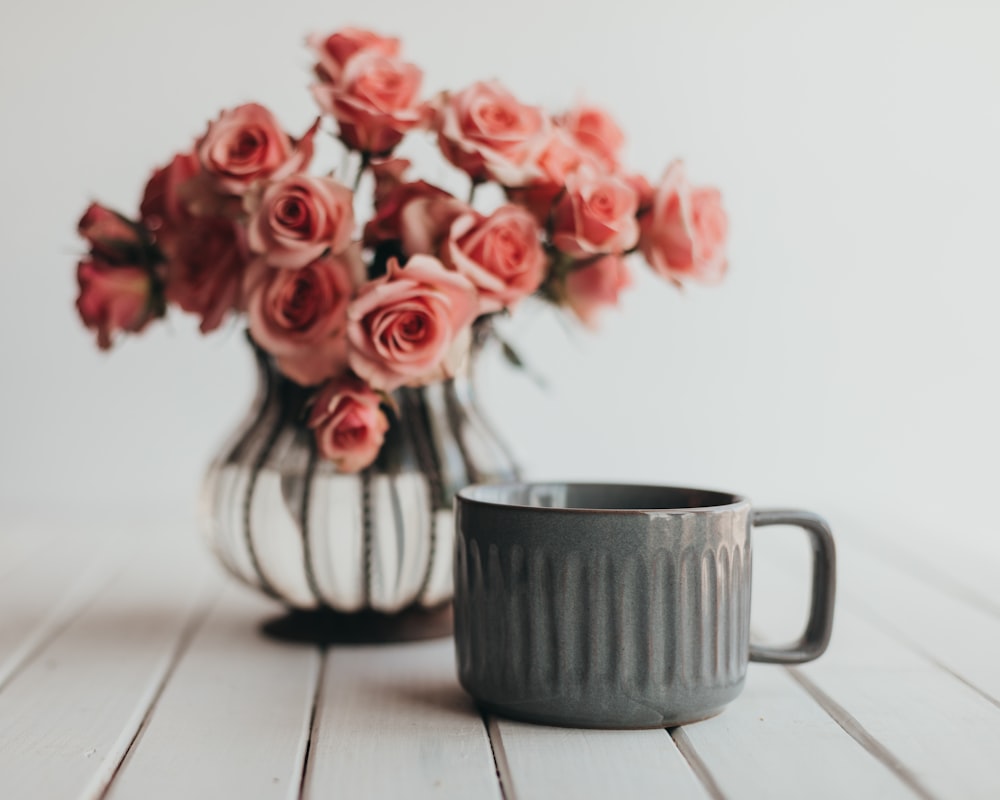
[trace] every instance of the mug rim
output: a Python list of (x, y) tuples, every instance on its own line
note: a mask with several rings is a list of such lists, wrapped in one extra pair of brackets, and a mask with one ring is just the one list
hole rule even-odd
[[(729, 492), (699, 487), (621, 482), (544, 480), (546, 481), (504, 481), (492, 483), (483, 482), (471, 484), (459, 490), (455, 496), (457, 501), (478, 506), (502, 509), (516, 509), (530, 512), (585, 514), (671, 514), (724, 512), (750, 503), (748, 496)], [(601, 508), (537, 506), (482, 499), (473, 495), (483, 489), (504, 490), (533, 489), (545, 487), (600, 489), (625, 489), (658, 490), (712, 494), (729, 498), (729, 502), (701, 506), (632, 508)]]

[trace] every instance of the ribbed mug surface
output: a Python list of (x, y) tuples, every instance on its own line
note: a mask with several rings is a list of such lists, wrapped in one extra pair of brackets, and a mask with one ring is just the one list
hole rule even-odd
[(712, 716), (741, 691), (748, 661), (751, 571), (749, 502), (738, 498), (717, 507), (663, 511), (613, 511), (542, 508), (469, 502), (458, 496), (455, 578), (456, 648), (461, 684), (485, 707), (507, 715), (544, 723), (601, 727), (662, 727)]

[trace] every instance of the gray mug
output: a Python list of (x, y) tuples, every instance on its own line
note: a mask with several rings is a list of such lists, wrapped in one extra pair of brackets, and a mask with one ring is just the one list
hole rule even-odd
[[(756, 510), (742, 496), (698, 489), (612, 484), (517, 483), (469, 486), (456, 497), (455, 640), (460, 683), (485, 710), (533, 722), (584, 727), (621, 728), (667, 727), (703, 719), (720, 712), (743, 688), (748, 660), (794, 664), (815, 659), (824, 652), (831, 635), (835, 589), (835, 548), (829, 527), (820, 517), (804, 511)], [(751, 583), (751, 528), (777, 524), (799, 525), (809, 535), (814, 553), (812, 600), (805, 633), (788, 648), (767, 648), (749, 642)]]

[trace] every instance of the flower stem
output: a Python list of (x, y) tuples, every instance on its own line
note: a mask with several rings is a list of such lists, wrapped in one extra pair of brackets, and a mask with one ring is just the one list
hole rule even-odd
[(554, 227), (556, 209), (559, 204), (566, 193), (566, 186), (564, 184), (552, 201), (546, 216), (545, 230), (551, 238)]
[(358, 170), (353, 183), (352, 191), (356, 193), (359, 188), (362, 176), (369, 165), (371, 157), (369, 153), (365, 152), (361, 154), (361, 159)]

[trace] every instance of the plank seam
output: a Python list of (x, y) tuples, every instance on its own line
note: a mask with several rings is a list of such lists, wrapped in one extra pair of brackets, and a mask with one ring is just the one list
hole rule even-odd
[(57, 601), (55, 606), (44, 616), (32, 633), (28, 635), (4, 663), (0, 663), (0, 692), (53, 641), (71, 625), (111, 584), (125, 569), (135, 555), (134, 552), (110, 569), (94, 562), (83, 576)]
[(929, 655), (925, 653), (925, 657), (941, 669), (978, 694), (984, 699), (1000, 709), (1000, 700), (995, 698), (984, 690), (980, 688), (952, 669)]
[(165, 668), (154, 684), (154, 689), (134, 733), (130, 737), (124, 750), (120, 755), (106, 779), (100, 779), (101, 770), (98, 772), (97, 785), (94, 789), (84, 791), (80, 797), (96, 800), (105, 800), (115, 780), (122, 771), (146, 729), (161, 698), (171, 678), (198, 631), (208, 618), (210, 610), (217, 602), (221, 593), (219, 589), (214, 589), (191, 613), (178, 637), (176, 645), (169, 657)]
[(672, 741), (712, 800), (726, 800), (726, 796), (716, 781), (707, 765), (700, 756), (694, 746), (681, 727), (673, 727), (666, 730)]
[(316, 682), (313, 695), (308, 724), (297, 796), (298, 800), (304, 800), (311, 763), (310, 759), (313, 743), (318, 725), (319, 709), (322, 702), (324, 682), (328, 653), (328, 649), (325, 645), (319, 647), (319, 659)]
[(867, 752), (892, 772), (909, 788), (925, 800), (935, 800), (935, 797), (901, 761), (884, 745), (873, 736), (858, 720), (808, 677), (797, 668), (785, 667), (787, 672), (817, 703), (833, 720)]
[(994, 706), (1000, 709), (1000, 700), (978, 686), (958, 672), (941, 661), (937, 656), (897, 627), (891, 622), (861, 603), (850, 602), (852, 609), (875, 627), (879, 628), (902, 645), (968, 687)]
[[(892, 538), (878, 532), (866, 531), (866, 535), (877, 540), (881, 544), (874, 547), (862, 539), (850, 539), (850, 544), (855, 550), (880, 563), (885, 567), (920, 581), (970, 606), (1000, 618), (1000, 605), (994, 599), (975, 588), (962, 583), (960, 579), (951, 572), (927, 561), (923, 555), (902, 549), (898, 545)], [(883, 548), (891, 548), (892, 556), (885, 552)]]
[[(850, 594), (839, 601), (849, 606), (853, 612), (870, 624), (879, 629), (903, 647), (954, 678), (975, 692), (990, 704), (1000, 708), (1000, 700), (978, 686), (959, 672), (945, 664), (933, 653), (895, 624), (891, 619), (878, 612), (870, 603), (862, 602), (861, 598)], [(957, 594), (948, 591), (945, 587), (918, 575), (896, 568), (897, 573), (920, 582), (929, 588), (956, 601), (961, 601)], [(874, 553), (855, 548), (858, 553), (865, 552), (865, 557), (877, 562), (887, 569), (894, 567), (890, 563)], [(966, 599), (965, 604), (981, 612), (990, 611)]]
[(490, 747), (501, 796), (504, 800), (515, 800), (515, 795), (513, 791), (513, 782), (509, 764), (503, 744), (502, 737), (496, 719), (483, 713), (482, 718), (486, 729), (487, 737)]

